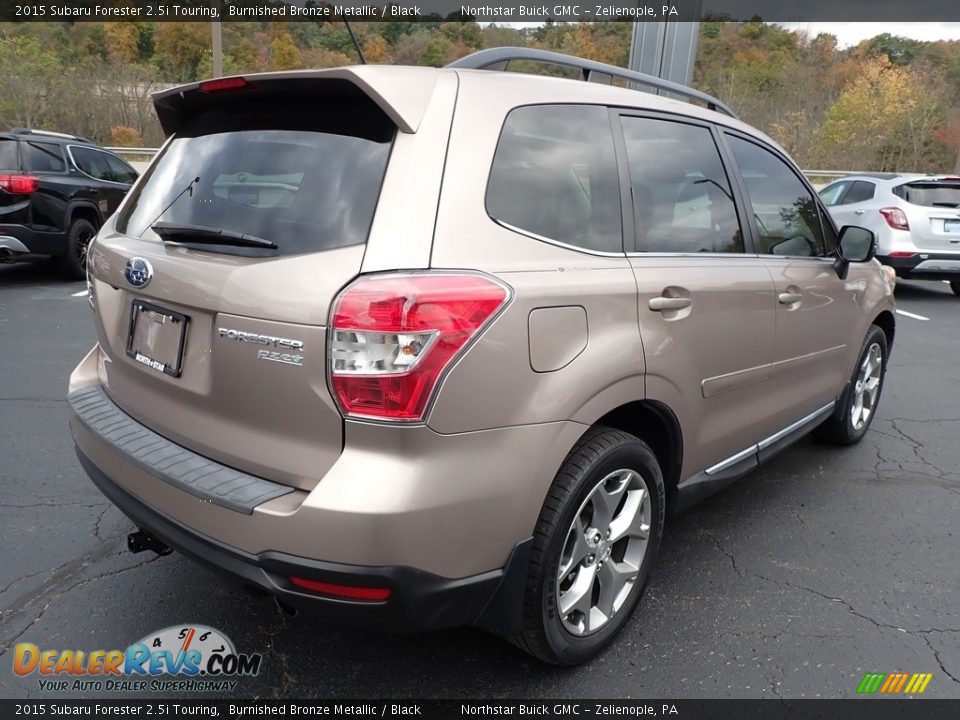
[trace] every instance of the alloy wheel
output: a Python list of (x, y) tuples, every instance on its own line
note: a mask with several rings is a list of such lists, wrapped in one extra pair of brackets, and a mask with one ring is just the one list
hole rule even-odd
[(878, 343), (873, 343), (869, 347), (865, 355), (855, 380), (850, 413), (852, 427), (856, 430), (860, 430), (869, 421), (878, 398), (882, 375), (883, 363), (882, 349)]
[(563, 627), (573, 635), (586, 636), (601, 630), (625, 604), (637, 582), (647, 550), (651, 527), (652, 506), (648, 485), (639, 473), (631, 469), (620, 469), (607, 475), (594, 486), (578, 510), (567, 533), (558, 568), (556, 600)]

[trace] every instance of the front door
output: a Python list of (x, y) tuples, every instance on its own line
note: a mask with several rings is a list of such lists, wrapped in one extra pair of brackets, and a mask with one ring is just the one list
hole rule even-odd
[(664, 116), (622, 114), (620, 118), (633, 202), (636, 243), (628, 254), (637, 280), (640, 330), (647, 364), (647, 397), (667, 404), (677, 415), (684, 433), (684, 479), (737, 456), (771, 433), (768, 395), (774, 347), (776, 301), (770, 273), (762, 261), (748, 251), (731, 184), (720, 155), (714, 130), (708, 125)]
[(784, 425), (798, 420), (834, 400), (846, 381), (852, 356), (858, 351), (862, 338), (850, 336), (851, 329), (859, 326), (859, 304), (866, 285), (860, 280), (840, 278), (834, 266), (836, 239), (833, 229), (811, 190), (792, 166), (774, 151), (744, 137), (727, 133), (726, 140), (737, 163), (755, 224), (760, 256), (772, 275), (776, 293), (776, 335), (770, 402), (783, 409), (778, 421)]

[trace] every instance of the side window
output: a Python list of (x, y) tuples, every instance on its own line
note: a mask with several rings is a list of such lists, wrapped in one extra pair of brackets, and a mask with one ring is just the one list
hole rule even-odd
[(114, 181), (120, 183), (131, 184), (137, 179), (138, 175), (134, 169), (119, 157), (106, 153), (99, 153), (105, 157), (108, 164)]
[(63, 172), (66, 168), (61, 146), (57, 144), (32, 141), (24, 141), (22, 145), (23, 163), (25, 172)]
[(107, 156), (103, 153), (87, 148), (75, 146), (71, 148), (71, 154), (76, 164), (81, 171), (90, 176), (98, 180), (111, 181), (113, 178), (106, 160)]
[(545, 105), (521, 107), (512, 110), (507, 117), (498, 143), (489, 178), (486, 197), (487, 212), (494, 219), (523, 231), (551, 240), (590, 250), (609, 252), (623, 252), (620, 193), (612, 134), (607, 109), (599, 106)]
[(739, 253), (744, 251), (743, 239), (729, 182), (711, 132), (705, 127), (667, 120), (623, 116), (622, 123), (631, 182), (637, 233), (636, 250), (648, 252), (693, 253), (702, 252)]
[(728, 140), (745, 184), (759, 234), (759, 253), (788, 256), (821, 256), (825, 254), (819, 212), (816, 200), (790, 167), (775, 154), (751, 142), (728, 135)]
[(819, 194), (825, 205), (829, 206), (833, 206), (838, 204), (844, 193), (850, 186), (851, 182), (837, 182), (821, 190)]
[(855, 181), (849, 191), (843, 199), (843, 205), (862, 202), (872, 199), (875, 193), (875, 184), (865, 181)]
[(10, 170), (19, 171), (17, 143), (16, 139), (0, 138), (0, 170)]

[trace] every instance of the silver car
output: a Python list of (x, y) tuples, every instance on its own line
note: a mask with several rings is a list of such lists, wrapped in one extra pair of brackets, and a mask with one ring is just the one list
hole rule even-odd
[(955, 294), (960, 295), (960, 177), (939, 175), (865, 174), (845, 177), (823, 188), (820, 195), (838, 226), (855, 225), (872, 230), (877, 238), (877, 257), (883, 264), (893, 268), (899, 277), (922, 280), (947, 280)]

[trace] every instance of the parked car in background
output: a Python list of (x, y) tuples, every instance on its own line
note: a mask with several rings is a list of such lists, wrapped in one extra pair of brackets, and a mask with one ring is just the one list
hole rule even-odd
[(88, 244), (103, 223), (117, 208), (138, 174), (126, 161), (81, 137), (39, 130), (18, 128), (6, 133), (0, 133), (0, 262), (13, 262), (52, 258), (62, 274), (71, 279), (84, 279)]
[[(133, 551), (175, 548), (291, 605), (369, 629), (411, 631), (470, 624), (500, 633), (545, 662), (573, 664), (593, 658), (626, 623), (652, 573), (667, 516), (725, 487), (812, 430), (834, 444), (858, 443), (876, 414), (896, 318), (891, 286), (873, 255), (875, 237), (861, 227), (836, 228), (803, 174), (777, 145), (711, 96), (619, 68), (534, 49), (483, 50), (443, 69), (374, 65), (224, 78), (186, 85), (153, 95), (158, 117), (170, 140), (92, 245), (89, 275), (99, 340), (70, 378), (71, 425), (80, 461), (94, 482), (139, 528), (127, 541)], [(706, 107), (601, 83), (491, 71), (514, 58), (572, 66), (585, 78), (618, 76), (705, 103)]]
[(845, 177), (826, 186), (820, 191), (820, 195), (838, 225), (855, 224), (872, 230), (877, 238), (877, 257), (883, 264), (893, 268), (900, 278), (924, 280), (948, 280), (953, 292), (960, 297), (960, 177), (949, 175), (865, 174)]

